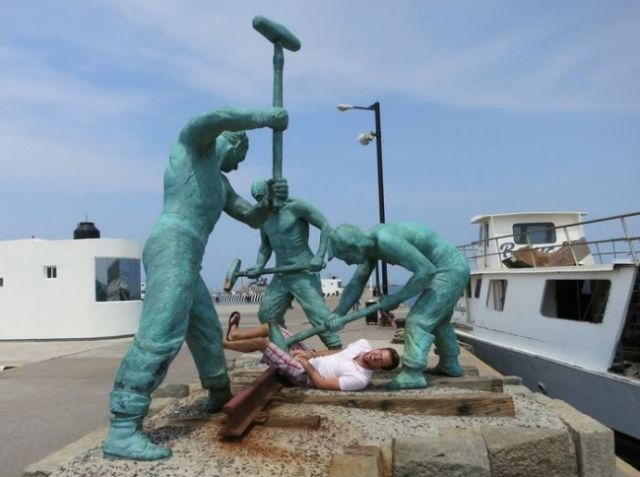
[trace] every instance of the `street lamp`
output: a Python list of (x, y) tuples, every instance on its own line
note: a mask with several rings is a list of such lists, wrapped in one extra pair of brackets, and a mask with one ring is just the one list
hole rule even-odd
[[(367, 133), (362, 133), (358, 135), (358, 140), (361, 144), (367, 146), (375, 137), (376, 141), (377, 163), (378, 193), (379, 205), (379, 220), (381, 224), (385, 224), (384, 189), (381, 136), (380, 105), (378, 101), (367, 107), (351, 105), (352, 104), (338, 104), (337, 107), (342, 112), (354, 109), (374, 111), (375, 117), (375, 131)], [(382, 295), (388, 295), (387, 265), (386, 262), (381, 261), (382, 287)], [(380, 291), (380, 286), (378, 270), (378, 266), (376, 263), (376, 288)]]

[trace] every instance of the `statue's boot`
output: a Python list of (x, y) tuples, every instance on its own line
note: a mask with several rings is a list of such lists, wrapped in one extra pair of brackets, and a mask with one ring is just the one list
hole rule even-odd
[(232, 398), (233, 396), (230, 389), (230, 382), (227, 375), (209, 380), (202, 379), (203, 386), (209, 390), (209, 395), (204, 404), (203, 409), (206, 413), (214, 414), (220, 412), (224, 404)]
[(444, 375), (452, 377), (460, 377), (464, 375), (463, 369), (458, 360), (458, 356), (447, 356), (439, 355), (439, 361), (436, 367), (427, 368), (427, 373), (433, 374)]
[(171, 456), (172, 452), (170, 448), (159, 445), (151, 441), (149, 437), (142, 431), (142, 421), (144, 416), (138, 416), (120, 415), (116, 414), (111, 420), (111, 424), (108, 435), (103, 445), (103, 453), (105, 457), (150, 461), (167, 458)]
[(420, 369), (403, 368), (401, 372), (390, 382), (384, 386), (385, 389), (392, 390), (412, 389), (425, 388), (427, 385), (427, 380), (422, 370)]
[(439, 356), (439, 361), (436, 367), (427, 369), (428, 373), (457, 377), (463, 376), (463, 369), (459, 362), (458, 358), (460, 353), (460, 349), (454, 329), (448, 320), (440, 325), (434, 332), (435, 338), (435, 346)]

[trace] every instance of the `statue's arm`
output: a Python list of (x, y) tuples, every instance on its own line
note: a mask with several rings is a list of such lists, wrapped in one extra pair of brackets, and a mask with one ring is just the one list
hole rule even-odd
[(353, 276), (343, 291), (342, 296), (338, 304), (332, 313), (342, 317), (359, 300), (370, 276), (375, 267), (376, 260), (370, 260), (359, 265), (356, 270)]
[(400, 266), (414, 273), (407, 283), (395, 294), (384, 296), (380, 301), (383, 308), (387, 309), (398, 305), (421, 292), (427, 287), (433, 278), (436, 272), (436, 267), (412, 244), (400, 236), (383, 232), (378, 234), (377, 242), (380, 259)]
[(294, 200), (293, 207), (296, 215), (320, 230), (320, 238), (318, 248), (312, 262), (321, 268), (324, 264), (324, 258), (328, 247), (329, 235), (332, 229), (326, 217), (316, 208), (308, 202), (297, 199)]
[(281, 108), (273, 108), (263, 111), (251, 110), (246, 108), (226, 106), (197, 116), (191, 119), (181, 131), (179, 137), (180, 142), (188, 146), (199, 148), (211, 145), (223, 131), (238, 131), (263, 127), (270, 127), (280, 130), (285, 129), (288, 121), (286, 111)]
[(268, 196), (264, 198), (260, 201), (253, 205), (236, 193), (230, 184), (227, 178), (223, 174), (223, 181), (226, 193), (225, 205), (223, 210), (231, 217), (244, 223), (253, 228), (257, 228), (261, 226), (268, 216), (271, 209)]
[(258, 256), (256, 261), (255, 268), (263, 269), (267, 263), (272, 253), (272, 248), (269, 240), (265, 232), (261, 228), (260, 232), (261, 236), (261, 243), (258, 252)]

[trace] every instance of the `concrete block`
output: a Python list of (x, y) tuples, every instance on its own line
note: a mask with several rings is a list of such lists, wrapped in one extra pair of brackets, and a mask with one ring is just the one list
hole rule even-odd
[(512, 396), (519, 397), (528, 397), (530, 398), (533, 393), (530, 389), (523, 385), (505, 385), (504, 391)]
[(433, 476), (464, 477), (470, 476), (479, 477), (491, 477), (490, 466), (483, 440), (481, 436), (466, 432), (456, 433), (454, 429), (449, 429), (444, 436), (434, 437), (410, 437), (393, 439), (393, 477), (422, 477)]
[(189, 385), (185, 384), (170, 384), (163, 387), (156, 389), (151, 395), (152, 398), (165, 398), (169, 397), (174, 398), (182, 398), (188, 396), (190, 390)]
[(491, 477), (577, 477), (577, 469), (575, 451), (571, 437), (566, 429), (545, 429), (482, 427), (481, 432), (485, 442), (491, 466)]
[(376, 446), (352, 446), (344, 449), (344, 454), (338, 454), (333, 456), (330, 464), (329, 473), (329, 477), (354, 477), (359, 476), (384, 477), (383, 465), (380, 448)]
[(175, 401), (175, 398), (169, 397), (162, 397), (160, 398), (154, 398), (152, 401), (148, 411), (148, 416), (152, 416), (156, 414), (167, 406)]
[(505, 385), (522, 385), (523, 383), (523, 379), (519, 376), (509, 375), (503, 377), (503, 381)]
[(614, 434), (612, 430), (590, 417), (582, 413), (564, 401), (550, 398), (537, 394), (536, 399), (550, 409), (558, 413), (559, 417), (568, 428), (576, 450), (578, 469), (580, 477), (610, 477), (615, 475), (615, 459)]

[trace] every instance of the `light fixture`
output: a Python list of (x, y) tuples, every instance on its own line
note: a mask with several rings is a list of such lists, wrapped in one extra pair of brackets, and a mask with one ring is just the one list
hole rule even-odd
[(366, 146), (372, 141), (376, 138), (375, 133), (371, 132), (367, 133), (360, 133), (357, 137), (358, 142), (362, 145)]

